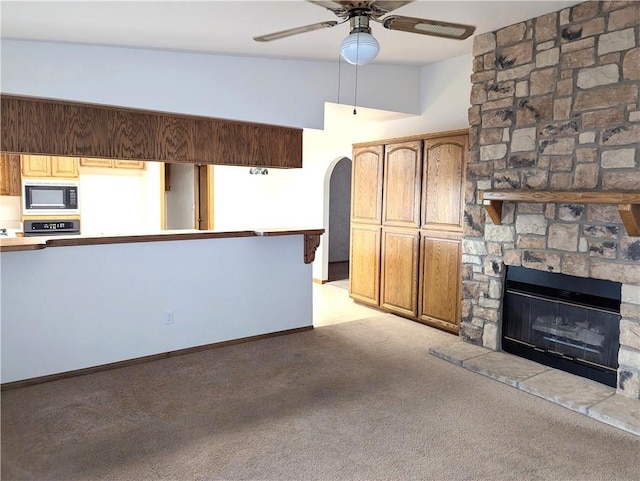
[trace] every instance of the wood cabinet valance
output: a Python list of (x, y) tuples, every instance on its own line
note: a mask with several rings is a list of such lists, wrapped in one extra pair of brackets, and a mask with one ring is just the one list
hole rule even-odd
[(302, 168), (302, 129), (221, 119), (48, 99), (8, 95), (1, 95), (1, 152), (16, 154), (33, 154), (111, 159), (145, 160), (207, 164), (285, 168)]

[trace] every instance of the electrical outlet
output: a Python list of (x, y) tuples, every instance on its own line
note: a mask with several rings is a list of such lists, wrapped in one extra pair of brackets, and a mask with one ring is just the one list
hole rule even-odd
[(166, 310), (164, 314), (164, 323), (167, 324), (173, 324), (174, 322), (174, 311), (172, 310)]

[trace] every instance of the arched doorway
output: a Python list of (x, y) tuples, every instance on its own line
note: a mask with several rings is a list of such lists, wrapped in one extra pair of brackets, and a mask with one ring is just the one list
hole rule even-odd
[(328, 248), (328, 282), (348, 279), (349, 275), (350, 216), (351, 196), (351, 175), (352, 161), (344, 156), (335, 165), (331, 173), (329, 188)]

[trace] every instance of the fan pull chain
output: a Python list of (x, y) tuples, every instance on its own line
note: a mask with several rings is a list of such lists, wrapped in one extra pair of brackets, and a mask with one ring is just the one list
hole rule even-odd
[(359, 39), (360, 33), (359, 31), (357, 35), (356, 48), (356, 54), (355, 77), (354, 100), (354, 106), (353, 115), (357, 114), (356, 108), (357, 104), (357, 98), (358, 76), (359, 54)]
[(338, 57), (338, 80), (337, 99), (337, 104), (340, 104), (340, 98), (341, 78), (341, 55), (339, 52)]

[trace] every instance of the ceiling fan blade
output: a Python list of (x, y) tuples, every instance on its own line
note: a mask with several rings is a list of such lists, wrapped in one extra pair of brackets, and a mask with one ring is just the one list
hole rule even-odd
[(335, 21), (325, 21), (309, 25), (290, 29), (282, 31), (264, 35), (253, 37), (254, 41), (266, 42), (295, 35), (302, 33), (321, 29), (326, 28), (331, 28), (339, 23)]
[(386, 29), (403, 31), (452, 39), (463, 40), (472, 35), (475, 30), (475, 26), (417, 18), (398, 16), (389, 16), (382, 21), (383, 25)]
[(370, 10), (372, 18), (378, 18), (393, 10), (394, 10), (414, 1), (415, 0), (397, 1), (360, 1), (356, 0), (346, 1), (342, 1), (338, 0), (334, 1), (326, 1), (306, 0), (309, 2), (325, 8), (331, 11), (339, 17), (347, 17), (350, 10), (355, 9), (361, 9)]

